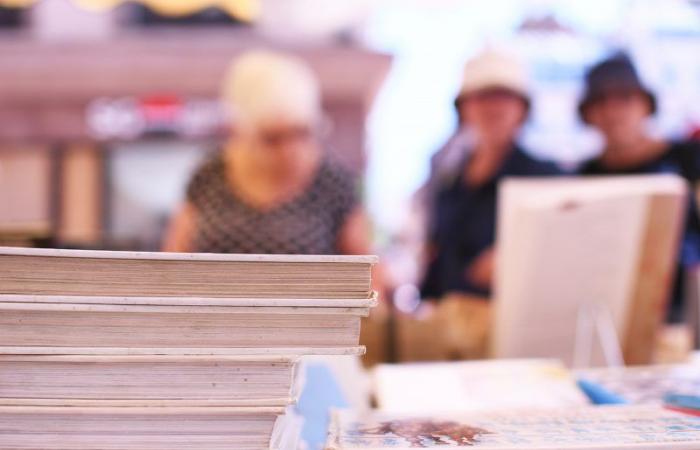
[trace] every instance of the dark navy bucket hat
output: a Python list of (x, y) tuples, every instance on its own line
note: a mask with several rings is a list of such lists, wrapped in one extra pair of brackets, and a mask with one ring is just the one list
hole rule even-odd
[(579, 103), (578, 110), (580, 118), (587, 123), (586, 114), (588, 107), (611, 93), (637, 91), (641, 93), (648, 99), (651, 114), (656, 113), (657, 103), (655, 95), (642, 83), (632, 62), (627, 54), (619, 52), (591, 67), (585, 77), (585, 91)]

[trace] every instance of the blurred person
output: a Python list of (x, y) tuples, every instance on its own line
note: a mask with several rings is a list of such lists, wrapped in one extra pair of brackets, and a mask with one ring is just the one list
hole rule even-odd
[(600, 156), (584, 164), (581, 171), (586, 175), (610, 175), (670, 173), (682, 176), (691, 184), (685, 230), (668, 318), (672, 322), (681, 321), (683, 313), (684, 280), (686, 269), (700, 263), (700, 223), (697, 203), (693, 187), (700, 177), (700, 143), (689, 141), (675, 141), (653, 137), (648, 128), (648, 120), (657, 110), (656, 96), (642, 83), (630, 58), (622, 52), (595, 64), (588, 72), (585, 81), (585, 92), (580, 101), (578, 110), (582, 121), (598, 130), (604, 138), (604, 145)]
[(451, 293), (461, 293), (483, 297), (490, 296), (494, 267), (494, 248), (497, 206), (497, 184), (506, 176), (536, 176), (557, 175), (562, 172), (554, 163), (535, 159), (518, 142), (518, 135), (528, 116), (531, 104), (525, 67), (514, 57), (504, 52), (488, 49), (467, 62), (460, 91), (455, 101), (459, 121), (457, 130), (447, 143), (431, 160), (431, 175), (422, 192), (427, 210), (427, 268), (421, 287), (422, 298), (437, 299)]
[(164, 249), (170, 251), (237, 253), (364, 254), (370, 251), (368, 219), (360, 202), (355, 178), (333, 161), (322, 149), (319, 137), (322, 119), (320, 86), (313, 73), (302, 60), (289, 55), (266, 51), (253, 51), (245, 54), (232, 63), (224, 82), (223, 99), (233, 112), (233, 132), (221, 150), (198, 169), (188, 184), (185, 201), (174, 218), (165, 238)]
[(689, 135), (690, 140), (700, 142), (700, 125), (693, 127)]

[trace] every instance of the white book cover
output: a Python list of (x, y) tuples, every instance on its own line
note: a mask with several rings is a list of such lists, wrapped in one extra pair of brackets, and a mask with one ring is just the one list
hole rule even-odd
[(680, 177), (669, 175), (556, 179), (516, 178), (506, 180), (499, 187), (496, 271), (495, 275), (493, 352), (495, 357), (510, 358), (536, 357), (562, 359), (567, 365), (582, 366), (619, 362), (618, 354), (623, 352), (627, 363), (647, 363), (655, 328), (659, 325), (669, 296), (685, 209), (686, 182)]
[(406, 413), (421, 413), (481, 411), (490, 409), (580, 406), (589, 403), (579, 390), (571, 373), (557, 360), (536, 359), (530, 360), (496, 360), (435, 363), (385, 364), (377, 366), (373, 373), (373, 387), (378, 406), (383, 411)]

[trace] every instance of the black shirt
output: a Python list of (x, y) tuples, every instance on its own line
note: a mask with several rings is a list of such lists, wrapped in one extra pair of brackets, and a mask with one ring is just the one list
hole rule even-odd
[(685, 178), (690, 183), (685, 229), (678, 260), (678, 268), (674, 287), (672, 304), (669, 313), (669, 320), (673, 322), (682, 320), (684, 289), (685, 269), (700, 263), (700, 219), (698, 215), (698, 206), (694, 190), (694, 186), (700, 177), (700, 143), (688, 141), (686, 142), (671, 142), (665, 152), (657, 158), (637, 166), (624, 169), (611, 169), (604, 167), (598, 159), (587, 162), (581, 169), (581, 173), (585, 175), (622, 175), (645, 174), (676, 174)]
[[(482, 252), (493, 246), (495, 240), (498, 182), (505, 177), (560, 175), (564, 173), (554, 163), (535, 159), (516, 145), (494, 177), (483, 185), (476, 187), (469, 186), (465, 183), (462, 170), (451, 180), (445, 180), (438, 187), (430, 207), (428, 243), (433, 253), (425, 277), (421, 286), (421, 293), (424, 298), (439, 298), (449, 292), (462, 292), (486, 296), (490, 295), (490, 291), (474, 285), (467, 280), (466, 270)], [(466, 167), (468, 160), (462, 164), (462, 168)]]

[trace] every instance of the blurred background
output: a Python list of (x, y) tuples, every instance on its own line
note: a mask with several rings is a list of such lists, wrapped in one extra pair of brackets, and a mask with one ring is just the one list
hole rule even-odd
[(577, 120), (575, 109), (585, 69), (612, 48), (625, 48), (632, 55), (645, 81), (655, 89), (662, 103), (655, 125), (660, 133), (689, 134), (700, 125), (700, 2), (689, 0), (524, 1), (414, 0), (336, 0), (331, 2), (308, 0), (151, 0), (140, 2), (112, 0), (0, 0), (0, 144), (2, 148), (0, 217), (3, 229), (31, 226), (59, 241), (98, 247), (157, 248), (165, 221), (181, 197), (189, 174), (206, 151), (215, 145), (223, 124), (217, 102), (221, 79), (228, 62), (242, 49), (271, 46), (299, 52), (319, 74), (332, 131), (327, 138), (330, 147), (350, 169), (365, 174), (365, 196), (380, 245), (385, 247), (406, 222), (410, 197), (427, 178), (429, 158), (452, 132), (456, 119), (451, 103), (457, 91), (464, 61), (488, 43), (515, 47), (530, 69), (533, 82), (534, 112), (524, 131), (531, 150), (571, 166), (595, 153), (597, 137)]
[(586, 68), (615, 49), (623, 49), (633, 58), (642, 79), (659, 97), (659, 111), (650, 125), (659, 136), (689, 138), (700, 131), (700, 0), (179, 0), (0, 0), (0, 241), (6, 244), (125, 250), (159, 250), (167, 226), (196, 167), (223, 143), (229, 124), (219, 100), (222, 80), (228, 63), (245, 49), (272, 48), (291, 52), (306, 60), (320, 80), (325, 116), (324, 146), (352, 173), (361, 178), (363, 200), (373, 224), (372, 240), (375, 252), (382, 255), (389, 284), (396, 289), (399, 308), (415, 308), (420, 264), (417, 254), (421, 236), (412, 204), (414, 195), (429, 175), (430, 158), (454, 131), (457, 119), (453, 102), (460, 85), (464, 63), (486, 46), (508, 46), (523, 59), (531, 77), (532, 112), (522, 132), (522, 141), (537, 156), (550, 159), (571, 170), (601, 149), (601, 138), (578, 119), (576, 109)]

